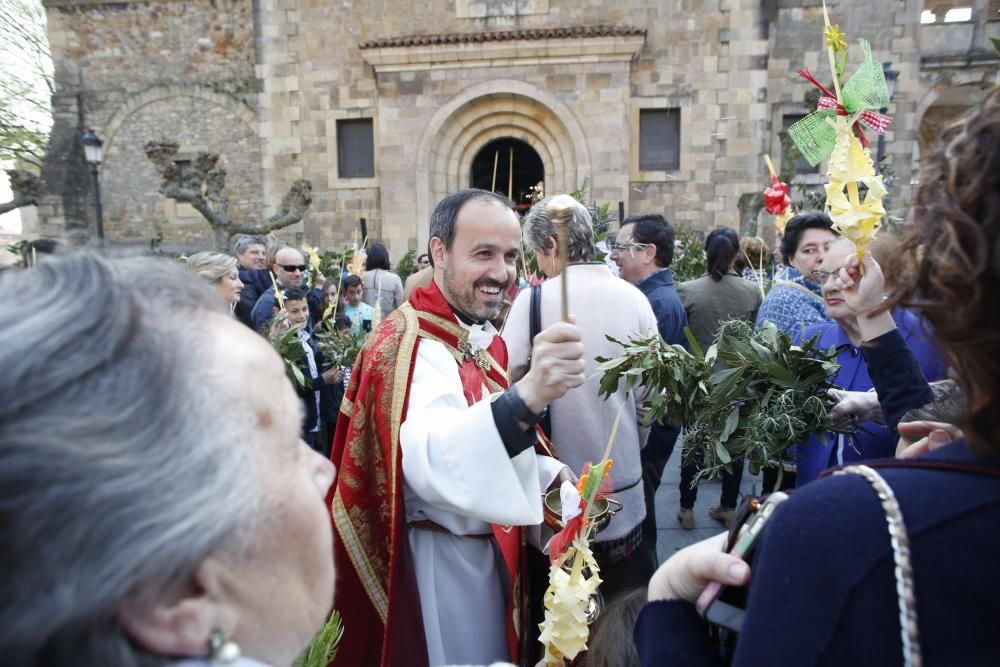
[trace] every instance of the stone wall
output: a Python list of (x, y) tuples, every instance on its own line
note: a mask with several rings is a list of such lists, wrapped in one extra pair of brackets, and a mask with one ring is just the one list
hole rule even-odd
[(68, 164), (49, 186), (62, 194), (62, 201), (55, 204), (66, 226), (92, 225), (93, 196), (87, 184), (82, 188), (61, 187), (87, 170), (76, 146), (82, 128), (92, 127), (106, 143), (101, 183), (106, 237), (116, 241), (150, 239), (162, 230), (165, 240), (195, 247), (212, 243), (209, 228), (191, 211), (178, 211), (158, 193), (154, 170), (141, 150), (145, 141), (167, 139), (180, 142), (182, 151), (207, 150), (223, 154), (229, 174), (232, 217), (253, 222), (260, 217), (260, 155), (256, 124), (255, 35), (251, 0), (131, 0), (109, 3), (86, 0), (45, 0), (56, 78), (55, 106), (64, 110), (56, 115), (53, 132), (63, 140), (50, 148), (49, 164)]
[[(387, 243), (393, 258), (425, 243), (430, 210), (443, 193), (467, 186), (471, 158), (490, 140), (512, 136), (530, 144), (544, 161), (548, 193), (573, 189), (589, 176), (594, 200), (625, 203), (627, 213), (657, 212), (700, 229), (740, 224), (739, 201), (766, 185), (765, 151), (780, 163), (782, 117), (807, 112), (806, 94), (813, 88), (794, 72), (803, 66), (829, 81), (829, 66), (823, 49), (821, 0), (456, 0), (452, 3), (404, 3), (375, 0), (335, 3), (312, 0), (129, 0), (109, 4), (98, 0), (46, 0), (58, 81), (55, 152), (49, 167), (66, 175), (63, 205), (43, 209), (49, 220), (70, 223), (86, 215), (87, 182), (77, 178), (78, 151), (72, 146), (81, 128), (93, 125), (109, 142), (105, 199), (110, 235), (137, 239), (158, 229), (180, 244), (207, 239), (207, 228), (190, 220), (191, 211), (164, 203), (139, 145), (147, 139), (174, 138), (184, 151), (213, 150), (225, 156), (234, 211), (247, 221), (270, 215), (293, 180), (307, 178), (314, 184), (314, 202), (302, 223), (277, 234), (287, 240), (331, 247), (354, 241), (360, 218), (366, 218), (370, 235)], [(956, 56), (940, 45), (959, 27), (934, 26), (925, 54), (921, 49), (920, 0), (828, 2), (832, 17), (852, 40), (869, 39), (876, 59), (899, 71), (885, 151), (895, 173), (891, 213), (900, 218), (911, 200), (918, 129), (934, 102), (961, 107), (947, 91), (957, 85), (985, 86), (995, 55)], [(677, 107), (681, 114), (681, 168), (666, 172), (640, 171), (638, 121), (641, 109)], [(337, 120), (351, 118), (373, 119), (376, 173), (370, 179), (338, 177)], [(974, 47), (1000, 26), (977, 16), (971, 38)], [(806, 185), (822, 183), (822, 174), (797, 177)], [(612, 32), (577, 30), (584, 26), (613, 26)], [(857, 66), (860, 49), (853, 48), (849, 72)], [(467, 35), (490, 30), (484, 39)], [(559, 36), (544, 31), (571, 29)]]

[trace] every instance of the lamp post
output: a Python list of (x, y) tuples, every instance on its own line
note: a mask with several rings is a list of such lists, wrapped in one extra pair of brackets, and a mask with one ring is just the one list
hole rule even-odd
[(102, 159), (102, 148), (103, 142), (92, 129), (87, 129), (80, 140), (84, 148), (85, 158), (90, 167), (91, 178), (95, 196), (96, 229), (98, 240), (102, 243), (104, 239), (103, 220), (99, 176), (99, 169)]
[[(897, 80), (899, 72), (892, 69), (892, 63), (886, 61), (882, 66), (890, 101), (891, 101), (894, 95)], [(885, 135), (879, 133), (877, 149), (877, 157), (876, 164), (880, 166), (885, 154)], [(887, 107), (882, 107), (879, 112), (885, 114), (887, 111)]]

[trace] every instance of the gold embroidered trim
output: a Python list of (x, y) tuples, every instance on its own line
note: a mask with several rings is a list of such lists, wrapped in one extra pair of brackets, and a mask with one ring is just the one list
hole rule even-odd
[(344, 546), (367, 593), (383, 623), (387, 623), (388, 607), (388, 601), (386, 592), (375, 573), (371, 568), (365, 551), (361, 544), (338, 491), (334, 496), (331, 506), (331, 513), (341, 541)]
[(354, 407), (353, 402), (349, 400), (346, 396), (344, 396), (341, 405), (340, 409), (340, 413), (348, 417), (352, 416)]

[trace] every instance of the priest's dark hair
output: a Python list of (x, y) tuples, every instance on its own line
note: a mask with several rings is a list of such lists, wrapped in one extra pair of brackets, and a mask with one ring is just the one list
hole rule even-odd
[(705, 249), (707, 261), (707, 271), (714, 281), (721, 281), (723, 276), (730, 272), (734, 261), (739, 251), (739, 238), (735, 231), (728, 227), (718, 227), (709, 233), (705, 241)]
[(671, 223), (659, 214), (630, 215), (622, 222), (622, 226), (633, 223), (632, 237), (637, 243), (652, 244), (656, 245), (656, 253), (654, 258), (656, 265), (664, 269), (671, 265), (674, 253), (675, 231)]
[[(429, 239), (438, 238), (444, 242), (446, 250), (450, 251), (454, 243), (456, 222), (459, 211), (467, 203), (474, 200), (496, 202), (510, 209), (514, 208), (513, 202), (505, 196), (495, 193), (480, 189), (470, 188), (449, 195), (442, 199), (435, 207), (431, 215), (429, 235)], [(433, 256), (428, 242), (428, 256), (433, 267)]]

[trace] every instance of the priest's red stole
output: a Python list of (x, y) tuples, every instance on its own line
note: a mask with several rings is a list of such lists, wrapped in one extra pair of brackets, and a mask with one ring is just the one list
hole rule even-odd
[[(329, 499), (335, 532), (334, 558), (338, 569), (334, 607), (341, 613), (345, 630), (334, 665), (427, 665), (427, 653), (419, 598), (410, 550), (403, 502), (399, 431), (404, 420), (416, 354), (421, 339), (439, 341), (454, 355), (468, 404), (480, 401), (483, 391), (500, 391), (508, 386), (506, 346), (498, 336), (485, 351), (473, 351), (468, 344), (468, 332), (461, 326), (434, 281), (428, 287), (415, 290), (410, 300), (375, 328), (359, 355), (339, 415), (331, 459), (337, 466), (337, 480)], [(517, 663), (523, 608), (520, 596), (520, 558), (523, 544), (519, 526), (492, 526), (507, 579), (507, 638), (512, 661)]]

